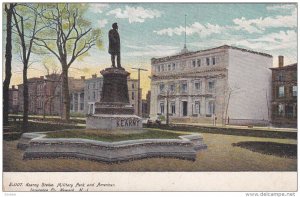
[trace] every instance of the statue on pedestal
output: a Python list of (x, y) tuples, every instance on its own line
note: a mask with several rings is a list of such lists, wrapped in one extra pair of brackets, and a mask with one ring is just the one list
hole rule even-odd
[(111, 54), (112, 67), (114, 68), (116, 67), (115, 62), (115, 57), (117, 57), (117, 67), (119, 68), (123, 68), (121, 67), (120, 49), (120, 39), (118, 31), (118, 27), (117, 23), (113, 23), (112, 26), (113, 29), (110, 30), (108, 35), (109, 37), (109, 51), (108, 49), (109, 54)]

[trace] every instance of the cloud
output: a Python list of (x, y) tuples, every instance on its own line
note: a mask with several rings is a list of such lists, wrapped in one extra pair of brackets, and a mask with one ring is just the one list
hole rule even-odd
[[(186, 27), (186, 31), (187, 35), (197, 34), (202, 37), (206, 37), (212, 34), (216, 34), (223, 33), (221, 32), (227, 28), (228, 27), (223, 26), (215, 25), (208, 23), (204, 25), (198, 22), (196, 22), (191, 25)], [(169, 35), (167, 36), (179, 35), (183, 34), (185, 32), (185, 28), (182, 26), (178, 26), (180, 27), (161, 29), (163, 30), (154, 31), (154, 33), (156, 33), (159, 35)]]
[[(246, 19), (245, 17), (233, 19), (233, 21), (236, 26), (235, 28), (238, 30), (243, 30), (248, 32), (249, 33), (262, 33), (267, 28), (296, 28), (297, 26), (297, 10), (293, 8), (290, 15), (279, 15), (272, 17), (268, 17), (262, 18), (262, 17), (255, 19)], [(274, 5), (272, 9), (279, 9), (279, 7), (274, 7)]]
[(268, 6), (265, 8), (269, 11), (273, 11), (284, 10), (289, 10), (294, 9), (296, 8), (295, 4), (278, 4), (274, 5)]
[(90, 4), (90, 10), (94, 13), (102, 13), (105, 9), (109, 7), (109, 4)]
[(245, 46), (249, 48), (258, 49), (262, 49), (270, 51), (277, 50), (292, 49), (296, 49), (297, 47), (297, 35), (296, 31), (292, 30), (289, 30), (285, 31), (281, 31), (273, 33), (267, 34), (258, 38), (252, 39), (247, 39), (241, 40), (236, 42), (237, 45)]
[[(233, 25), (222, 26), (217, 24), (212, 24), (208, 23), (206, 24), (202, 24), (198, 22), (195, 22), (191, 25), (186, 27), (186, 31), (187, 35), (197, 34), (201, 37), (207, 37), (213, 34), (229, 33), (229, 32), (233, 33), (237, 31), (245, 31), (251, 34), (254, 33), (262, 33), (268, 28), (297, 28), (297, 11), (295, 5), (289, 4), (267, 6), (267, 10), (273, 10), (282, 9), (288, 11), (289, 15), (279, 15), (275, 16), (263, 17), (252, 19), (246, 19), (245, 17), (237, 18), (233, 19)], [(153, 32), (159, 35), (166, 35), (171, 36), (176, 35), (180, 35), (184, 34), (185, 30), (184, 26), (177, 26), (179, 27), (160, 29), (162, 30), (154, 30)]]
[(139, 46), (131, 45), (127, 45), (125, 46), (129, 48), (134, 50), (130, 52), (126, 52), (125, 56), (131, 56), (135, 57), (139, 56), (146, 57), (144, 56), (153, 57), (157, 57), (173, 55), (177, 54), (180, 50), (180, 47), (176, 46), (164, 45), (151, 45)]
[(108, 22), (108, 20), (106, 19), (101, 19), (103, 20), (98, 20), (97, 22), (100, 28), (106, 27), (105, 26)]
[(115, 15), (116, 18), (127, 19), (128, 17), (129, 23), (134, 23), (136, 22), (143, 23), (145, 20), (146, 19), (150, 18), (151, 19), (160, 17), (162, 13), (160, 11), (153, 9), (145, 9), (142, 7), (133, 7), (127, 6), (126, 5), (125, 10), (123, 10), (119, 8), (112, 10), (107, 13), (107, 15)]

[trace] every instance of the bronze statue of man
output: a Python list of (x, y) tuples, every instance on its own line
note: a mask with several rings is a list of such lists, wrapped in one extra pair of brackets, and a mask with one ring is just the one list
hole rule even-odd
[(109, 54), (111, 54), (112, 67), (116, 68), (115, 63), (115, 58), (117, 55), (117, 67), (122, 69), (120, 61), (120, 39), (118, 31), (118, 27), (117, 23), (113, 23), (112, 26), (113, 29), (110, 30), (108, 35), (109, 37), (109, 51), (108, 49)]

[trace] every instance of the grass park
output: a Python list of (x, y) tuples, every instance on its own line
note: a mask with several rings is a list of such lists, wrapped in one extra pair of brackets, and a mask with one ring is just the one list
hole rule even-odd
[[(191, 161), (168, 158), (151, 158), (111, 164), (77, 159), (53, 159), (23, 160), (23, 151), (17, 149), (18, 137), (19, 136), (3, 140), (3, 171), (8, 172), (12, 172), (16, 171), (21, 172), (48, 172), (108, 171), (197, 171), (226, 171), (230, 172), (243, 171), (297, 171), (297, 133), (288, 131), (262, 130), (249, 132), (243, 131), (243, 132), (233, 128), (218, 128), (220, 129), (213, 128), (209, 129), (201, 127), (162, 126), (161, 128), (148, 128), (142, 133), (135, 133), (125, 134), (123, 133), (97, 132), (90, 130), (84, 130), (85, 126), (81, 124), (57, 124), (57, 122), (46, 121), (30, 121), (29, 128), (29, 132), (56, 131), (47, 133), (48, 138), (80, 138), (97, 140), (111, 142), (126, 140), (160, 138), (178, 139), (178, 136), (193, 133), (199, 133), (203, 136), (204, 142), (208, 147), (208, 149), (197, 152), (197, 156), (195, 161)], [(16, 121), (11, 123), (11, 130), (15, 132), (21, 132), (21, 122)]]

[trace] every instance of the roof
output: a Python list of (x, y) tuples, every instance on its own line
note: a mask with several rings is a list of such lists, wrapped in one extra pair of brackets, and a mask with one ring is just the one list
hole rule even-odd
[(293, 69), (297, 69), (297, 63), (292, 63), (294, 64), (290, 64), (282, 67), (278, 67), (270, 68), (272, 70), (284, 70)]
[(182, 53), (176, 55), (163, 57), (159, 58), (152, 58), (151, 61), (153, 63), (161, 62), (163, 61), (167, 61), (171, 59), (176, 58), (187, 56), (202, 52), (205, 52), (218, 49), (233, 49), (256, 54), (268, 57), (273, 57), (272, 55), (265, 53), (255, 51), (246, 49), (233, 46), (225, 45), (224, 45), (217, 47), (208, 49), (200, 50), (192, 52)]

